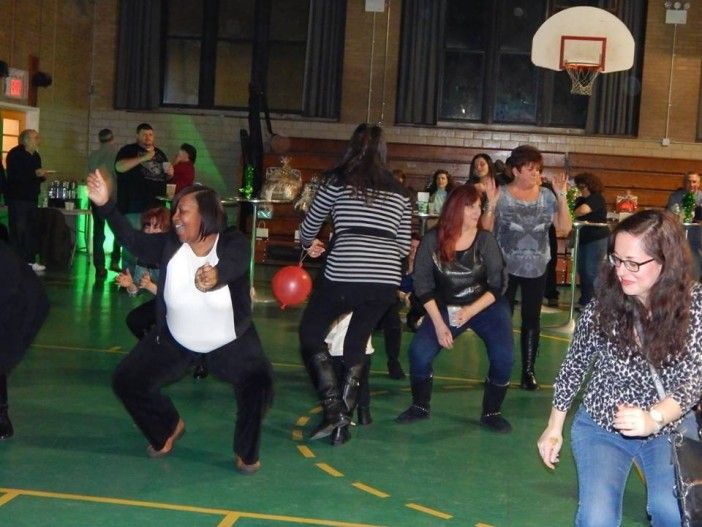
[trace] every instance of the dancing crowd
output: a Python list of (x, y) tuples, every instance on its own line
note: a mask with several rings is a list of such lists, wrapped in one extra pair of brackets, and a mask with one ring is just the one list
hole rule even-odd
[[(446, 170), (436, 170), (428, 187), (437, 220), (421, 238), (412, 232), (414, 198), (402, 174), (388, 170), (383, 132), (378, 125), (362, 124), (356, 128), (339, 163), (325, 172), (300, 229), (300, 242), (310, 257), (324, 259), (299, 325), (299, 353), (322, 408), (321, 419), (309, 435), (312, 440), (327, 438), (335, 447), (349, 441), (356, 412), (359, 425), (370, 424), (369, 357), (371, 334), (379, 327), (396, 328), (403, 300), (418, 313), (408, 351), (411, 403), (395, 420), (406, 425), (430, 419), (434, 358), (470, 328), (483, 343), (488, 360), (479, 425), (490, 432), (509, 433), (513, 427), (503, 414), (514, 364), (513, 311), (519, 305), (520, 388), (537, 391), (536, 362), (540, 347), (541, 315), (553, 253), (553, 235), (567, 236), (573, 229), (572, 218), (597, 225), (582, 227), (578, 268), (581, 283), (580, 314), (570, 346), (555, 380), (551, 414), (536, 447), (546, 467), (555, 468), (561, 453), (566, 414), (575, 403), (570, 438), (580, 489), (576, 525), (617, 525), (621, 521), (624, 487), (634, 462), (647, 480), (647, 511), (654, 525), (680, 525), (681, 519), (674, 488), (670, 438), (702, 394), (702, 288), (696, 280), (691, 252), (679, 221), (667, 211), (639, 211), (608, 229), (601, 180), (587, 172), (574, 177), (581, 194), (572, 211), (567, 200), (567, 176), (560, 172), (544, 185), (543, 156), (534, 146), (518, 145), (500, 168), (484, 153), (474, 157), (466, 184), (457, 184)], [(233, 440), (235, 468), (246, 475), (258, 472), (263, 419), (273, 400), (273, 368), (265, 354), (252, 317), (249, 272), (249, 241), (237, 230), (227, 229), (220, 198), (213, 189), (193, 183), (194, 148), (184, 143), (175, 161), (177, 189), (169, 210), (150, 207), (153, 196), (163, 195), (166, 180), (173, 177), (173, 166), (153, 143), (153, 130), (144, 123), (137, 131), (137, 143), (112, 154), (112, 161), (92, 161), (87, 183), (94, 214), (112, 228), (124, 259), (117, 282), (131, 293), (147, 289), (153, 298), (129, 314), (129, 326), (139, 341), (113, 373), (113, 390), (147, 440), (150, 457), (168, 456), (187, 427), (164, 388), (198, 365), (232, 385), (238, 409)], [(32, 269), (0, 243), (0, 256), (25, 287), (3, 289), (15, 308), (3, 300), (0, 341), (14, 343), (0, 357), (0, 439), (13, 435), (7, 409), (6, 380), (45, 318), (49, 305)], [(398, 360), (400, 340), (395, 335), (387, 364), (392, 378), (405, 377)], [(148, 191), (136, 186), (134, 178), (115, 195), (112, 187), (127, 174), (138, 172)], [(332, 237), (324, 243), (318, 236), (325, 222), (330, 221)], [(32, 165), (38, 183), (40, 163)]]

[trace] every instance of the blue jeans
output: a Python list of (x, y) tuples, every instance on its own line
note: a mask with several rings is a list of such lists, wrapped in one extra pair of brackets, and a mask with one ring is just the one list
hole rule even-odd
[[(503, 297), (476, 315), (461, 327), (451, 327), (448, 323), (448, 314), (446, 308), (441, 309), (442, 317), (451, 330), (454, 339), (470, 327), (482, 339), (486, 346), (489, 362), (488, 379), (493, 383), (501, 386), (506, 385), (509, 381), (513, 363), (513, 341), (511, 315), (508, 303)], [(438, 341), (433, 323), (430, 316), (426, 316), (414, 336), (410, 346), (410, 374), (413, 379), (426, 379), (432, 376), (432, 363), (442, 348)]]
[(644, 475), (647, 487), (647, 511), (651, 518), (651, 525), (655, 527), (680, 527), (682, 520), (677, 500), (674, 494), (674, 469), (672, 463), (672, 449), (667, 434), (651, 439), (637, 439), (627, 438), (617, 433), (609, 432), (597, 425), (581, 406), (577, 412), (572, 425), (571, 442), (578, 476), (579, 502), (575, 525), (579, 527), (613, 527), (621, 524), (623, 495), (627, 479), (634, 460)]
[(577, 271), (580, 277), (580, 284), (581, 290), (579, 304), (585, 306), (593, 297), (599, 270), (607, 252), (608, 238), (597, 239), (584, 244), (579, 244), (578, 252)]

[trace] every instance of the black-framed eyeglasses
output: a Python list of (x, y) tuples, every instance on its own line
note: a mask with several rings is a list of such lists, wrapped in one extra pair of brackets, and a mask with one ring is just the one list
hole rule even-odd
[(613, 254), (609, 253), (608, 256), (608, 260), (611, 265), (617, 268), (624, 264), (625, 269), (631, 272), (638, 272), (641, 266), (645, 265), (656, 260), (654, 258), (641, 262), (637, 262), (630, 260), (624, 260), (619, 258)]

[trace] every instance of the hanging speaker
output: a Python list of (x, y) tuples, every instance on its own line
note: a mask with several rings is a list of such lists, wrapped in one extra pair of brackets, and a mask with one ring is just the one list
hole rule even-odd
[(0, 61), (0, 78), (8, 77), (9, 75), (9, 68), (7, 62), (4, 61)]
[(39, 71), (34, 74), (32, 78), (32, 85), (36, 87), (46, 87), (51, 86), (52, 82), (52, 77), (48, 74), (44, 72)]

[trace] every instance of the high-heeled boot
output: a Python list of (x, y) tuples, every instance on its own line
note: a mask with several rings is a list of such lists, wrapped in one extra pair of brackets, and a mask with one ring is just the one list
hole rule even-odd
[(538, 352), (539, 340), (539, 331), (534, 329), (522, 330), (521, 337), (521, 349), (522, 363), (521, 388), (530, 391), (536, 390), (540, 387), (535, 377), (534, 369), (535, 361)]
[(336, 427), (349, 424), (350, 419), (343, 410), (336, 377), (330, 355), (325, 351), (313, 355), (309, 360), (309, 368), (315, 376), (316, 385), (318, 394), (323, 410), (322, 421), (311, 431), (311, 439), (314, 440), (329, 436)]
[(433, 377), (423, 379), (411, 378), (412, 402), (410, 407), (396, 417), (395, 421), (402, 424), (406, 424), (430, 418), (430, 404), (433, 381)]
[(507, 433), (511, 432), (512, 428), (510, 424), (501, 414), (501, 407), (505, 397), (509, 384), (502, 386), (493, 383), (488, 379), (486, 379), (484, 388), (483, 405), (480, 423), (484, 427), (499, 433)]
[(8, 414), (8, 404), (7, 381), (7, 375), (0, 375), (0, 440), (12, 437), (14, 432), (13, 427)]
[(366, 359), (362, 373), (357, 400), (357, 424), (363, 426), (370, 425), (373, 421), (370, 410), (370, 395), (369, 380), (370, 360)]
[(348, 427), (351, 420), (351, 416), (356, 408), (361, 382), (366, 364), (366, 358), (361, 363), (347, 368), (341, 393), (341, 397), (343, 405), (343, 412), (347, 418), (347, 423), (340, 426), (334, 429), (331, 440), (332, 445), (337, 446), (346, 442), (350, 439), (350, 435)]

